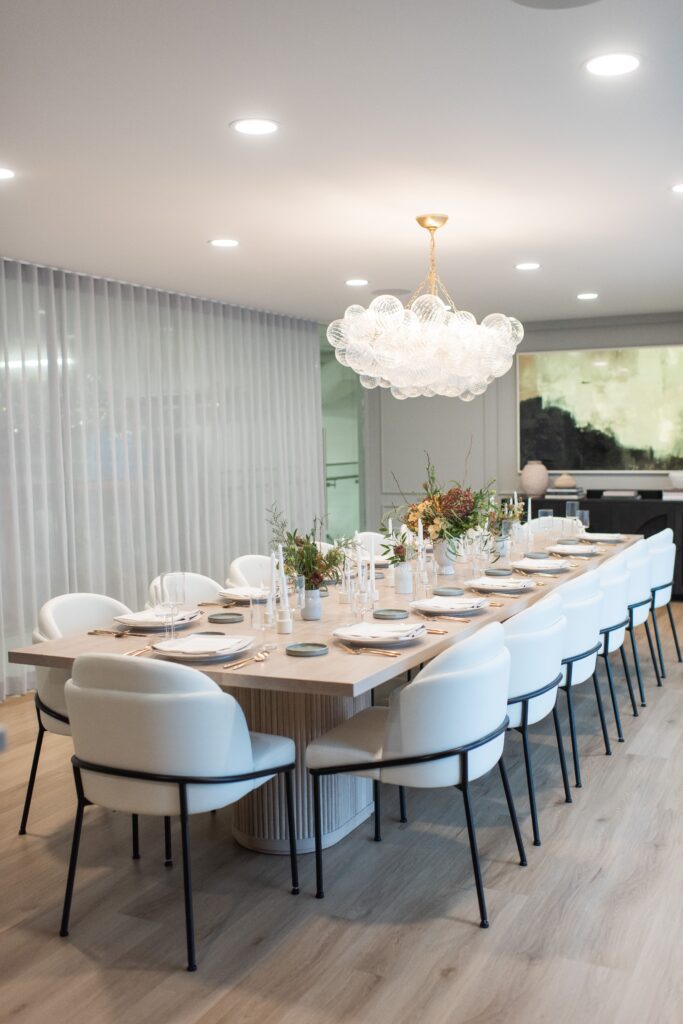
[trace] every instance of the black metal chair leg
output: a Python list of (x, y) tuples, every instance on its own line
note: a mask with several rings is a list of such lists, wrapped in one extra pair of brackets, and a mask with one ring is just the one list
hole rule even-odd
[(641, 699), (641, 707), (645, 707), (646, 703), (644, 687), (642, 677), (634, 628), (629, 627), (628, 631), (630, 636), (638, 686)]
[(558, 748), (558, 750), (566, 803), (573, 803), (569, 781), (565, 754), (562, 735), (557, 707), (553, 707), (553, 717)]
[(513, 798), (503, 757), (501, 756), (498, 764), (512, 826), (520, 858), (520, 866), (527, 866), (527, 861), (521, 832), (519, 825)]
[(620, 652), (625, 676), (633, 711), (634, 718), (639, 716), (638, 708), (631, 677), (623, 644), (620, 647)]
[(288, 824), (292, 890), (292, 894), (299, 894), (298, 863), (297, 858), (296, 833), (293, 792), (292, 771), (290, 770), (284, 773), (285, 778), (286, 800)]
[(669, 602), (666, 607), (673, 637), (676, 649), (678, 661), (682, 663), (683, 659), (680, 647), (675, 622), (671, 607), (671, 603)]
[(80, 841), (85, 803), (80, 797), (77, 806), (67, 880), (60, 931), (60, 936), (65, 937), (69, 935), (69, 921), (77, 863)]
[(656, 612), (653, 600), (653, 606), (651, 612), (660, 666), (660, 673), (663, 680), (666, 676), (666, 670), (664, 661), (660, 635)]
[(172, 866), (173, 862), (172, 857), (172, 846), (171, 825), (171, 821), (170, 817), (166, 816), (164, 818), (164, 830), (165, 854), (164, 865), (168, 867)]
[(461, 788), (464, 803), (472, 862), (480, 913), (480, 924), (482, 928), (489, 928), (485, 898), (474, 821), (469, 795), (469, 788), (466, 782)]
[(604, 662), (608, 679), (608, 683), (618, 737), (618, 742), (624, 742), (616, 691), (612, 670), (608, 653), (604, 658)]
[(196, 961), (192, 895), (189, 824), (189, 819), (187, 803), (187, 790), (184, 784), (179, 784), (181, 831), (183, 866), (184, 896), (186, 927), (187, 959), (187, 970), (191, 972), (196, 971), (197, 967)]
[(536, 847), (541, 845), (540, 832), (538, 822), (538, 818), (535, 795), (535, 790), (532, 764), (527, 725), (525, 721), (521, 730), (528, 789), (533, 834), (533, 843)]
[(407, 818), (406, 795), (404, 786), (399, 786), (399, 797), (400, 819), (400, 823), (407, 823)]
[(582, 787), (580, 767), (580, 761), (576, 731), (573, 705), (573, 701), (571, 683), (568, 683), (565, 689), (567, 704), (572, 750), (575, 778), (575, 784), (578, 789)]
[(373, 780), (374, 819), (374, 842), (381, 842), (381, 819), (380, 796), (380, 782), (377, 780)]
[(647, 639), (657, 682), (657, 686), (662, 687), (662, 680), (656, 656), (651, 632), (650, 630), (648, 621), (646, 620), (644, 624)]
[(132, 814), (132, 859), (136, 860), (140, 859), (139, 840), (139, 820), (137, 814)]
[(322, 848), (322, 820), (320, 782), (320, 775), (313, 775), (312, 779), (313, 787), (314, 821), (315, 849), (316, 875), (316, 898), (320, 899), (324, 898), (323, 877)]
[(25, 799), (23, 811), (20, 825), (19, 834), (24, 835), (26, 830), (39, 761), (45, 730), (39, 718), (38, 719), (38, 731)]
[[(606, 723), (601, 695), (596, 673), (594, 671), (593, 678), (594, 688), (603, 737), (606, 755), (609, 756), (612, 754)], [(618, 727), (620, 730), (620, 723)]]

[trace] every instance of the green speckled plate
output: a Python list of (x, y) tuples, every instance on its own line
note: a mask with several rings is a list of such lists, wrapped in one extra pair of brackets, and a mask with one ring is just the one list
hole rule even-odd
[(388, 608), (386, 609), (378, 609), (373, 612), (373, 617), (377, 619), (386, 620), (398, 620), (408, 618), (408, 612), (403, 609), (394, 609)]
[(313, 657), (326, 655), (329, 649), (327, 645), (322, 643), (304, 642), (291, 644), (286, 647), (286, 654), (290, 656), (299, 657)]
[(458, 597), (464, 595), (464, 589), (458, 587), (444, 586), (440, 586), (433, 589), (433, 593), (435, 596), (450, 597)]
[(244, 615), (237, 612), (216, 612), (218, 613), (213, 613), (208, 616), (208, 622), (216, 624), (230, 624), (239, 623), (244, 621)]
[(489, 568), (485, 570), (485, 575), (492, 577), (506, 577), (512, 575), (512, 570), (508, 568)]

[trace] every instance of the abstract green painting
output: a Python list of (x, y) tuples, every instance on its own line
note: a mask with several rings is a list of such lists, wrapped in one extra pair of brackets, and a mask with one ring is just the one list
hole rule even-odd
[(679, 345), (518, 353), (517, 360), (520, 467), (530, 459), (541, 459), (549, 469), (577, 471), (647, 471), (683, 468), (683, 347)]

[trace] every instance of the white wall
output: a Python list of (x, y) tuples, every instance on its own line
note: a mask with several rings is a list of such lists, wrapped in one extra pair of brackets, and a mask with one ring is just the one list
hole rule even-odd
[[(440, 480), (457, 480), (479, 486), (495, 479), (498, 491), (521, 489), (517, 463), (517, 389), (516, 366), (504, 377), (492, 384), (484, 395), (469, 403), (447, 398), (395, 400), (387, 391), (377, 389), (366, 393), (364, 414), (365, 528), (374, 528), (382, 513), (403, 502), (392, 474), (397, 477), (403, 491), (409, 499), (420, 491), (428, 450)], [(683, 313), (528, 324), (520, 351), (683, 344)], [(659, 489), (666, 486), (666, 473), (613, 473), (599, 474), (574, 474), (579, 483), (589, 488), (628, 487)], [(681, 403), (683, 408), (683, 385), (681, 381)]]

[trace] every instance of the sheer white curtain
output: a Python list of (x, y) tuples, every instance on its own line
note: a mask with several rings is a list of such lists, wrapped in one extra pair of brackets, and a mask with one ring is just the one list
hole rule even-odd
[(268, 551), (267, 507), (277, 500), (291, 523), (306, 527), (323, 508), (323, 491), (318, 324), (7, 260), (0, 260), (0, 595), (1, 697), (32, 686), (30, 671), (6, 664), (6, 648), (29, 642), (40, 605), (50, 596), (77, 590), (103, 592), (141, 608), (149, 581), (161, 570), (195, 570), (223, 581), (231, 559), (242, 553)]

